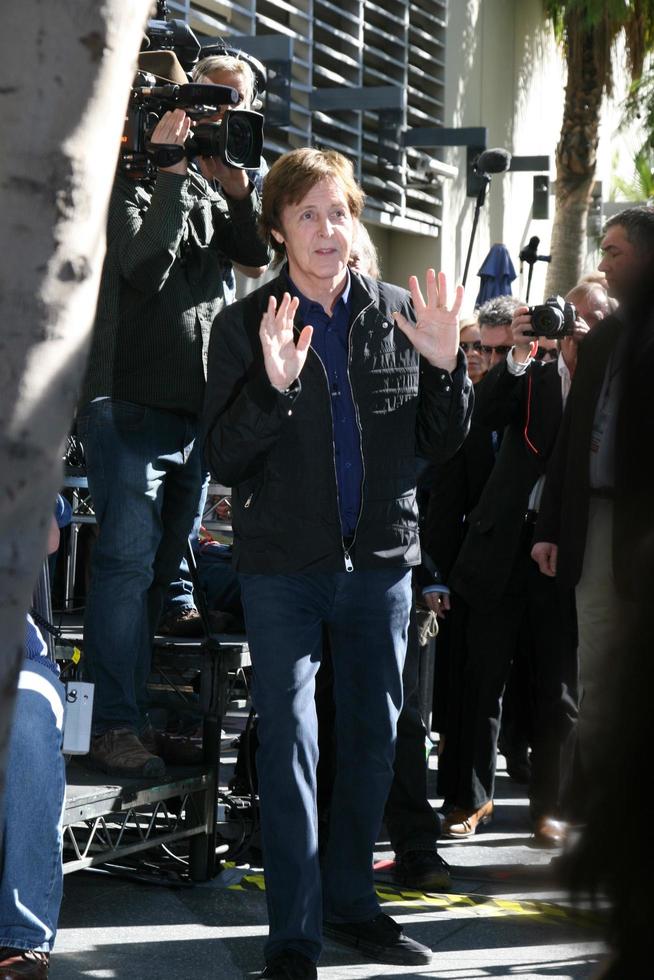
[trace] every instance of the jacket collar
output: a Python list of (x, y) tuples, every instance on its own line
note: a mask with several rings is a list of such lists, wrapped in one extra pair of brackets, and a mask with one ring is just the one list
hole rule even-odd
[[(377, 282), (350, 269), (350, 304), (352, 320), (364, 309), (372, 303), (375, 307), (379, 305), (379, 290)], [(273, 294), (279, 303), (285, 291), (288, 291), (288, 281), (287, 266), (285, 263), (273, 284)], [(296, 325), (302, 325), (301, 320), (296, 316)]]

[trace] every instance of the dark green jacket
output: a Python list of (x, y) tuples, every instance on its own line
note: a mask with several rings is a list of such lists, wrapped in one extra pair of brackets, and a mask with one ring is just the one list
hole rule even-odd
[(268, 251), (257, 235), (256, 224), (261, 205), (255, 189), (245, 201), (229, 200), (212, 190), (196, 172), (186, 177), (160, 172), (151, 188), (118, 174), (110, 201), (107, 230), (107, 251), (103, 270), (89, 364), (80, 399), (80, 405), (103, 395), (189, 416), (199, 415), (204, 394), (206, 349), (213, 319), (224, 306), (224, 279), (232, 261), (256, 267), (268, 262)]

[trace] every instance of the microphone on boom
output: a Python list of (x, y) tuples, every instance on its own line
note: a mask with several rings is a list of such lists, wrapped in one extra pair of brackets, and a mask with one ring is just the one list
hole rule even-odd
[(492, 148), (483, 151), (476, 160), (474, 166), (475, 171), (478, 175), (503, 173), (509, 170), (511, 163), (511, 154), (506, 150), (502, 148)]

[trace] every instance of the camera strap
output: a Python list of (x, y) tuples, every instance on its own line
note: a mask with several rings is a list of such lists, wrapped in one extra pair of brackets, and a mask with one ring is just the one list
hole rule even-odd
[(185, 151), (184, 147), (176, 144), (154, 144), (149, 141), (146, 145), (146, 151), (156, 167), (170, 167), (180, 162), (185, 156)]

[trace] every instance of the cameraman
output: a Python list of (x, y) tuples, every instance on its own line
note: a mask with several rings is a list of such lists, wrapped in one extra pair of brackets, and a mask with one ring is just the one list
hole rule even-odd
[[(202, 516), (205, 511), (210, 474), (205, 473), (191, 535), (191, 541), (200, 570), (211, 583), (210, 608), (220, 610), (220, 615), (239, 609), (238, 588), (226, 561), (216, 561), (215, 548), (201, 549), (199, 539)], [(248, 110), (259, 107), (256, 77), (248, 62), (242, 58), (227, 53), (205, 57), (193, 68), (192, 77), (195, 83), (228, 86), (238, 91), (239, 101), (229, 109)], [(164, 600), (162, 615), (157, 628), (157, 633), (178, 637), (203, 636), (203, 626), (195, 601), (192, 582), (186, 559), (182, 557), (178, 574), (171, 583)], [(199, 157), (197, 161), (201, 173), (214, 189), (219, 189), (223, 179), (230, 174), (230, 169), (220, 159)], [(220, 274), (224, 283), (225, 304), (234, 301), (236, 294), (236, 282), (233, 263), (226, 259), (221, 265)], [(268, 168), (262, 156), (258, 169), (245, 171), (257, 190), (261, 193), (263, 179)], [(239, 264), (235, 266), (241, 274), (249, 278), (258, 278), (264, 269)], [(213, 115), (203, 117), (205, 122), (222, 123), (228, 107), (221, 105)], [(212, 626), (219, 632), (219, 621), (212, 618)]]
[[(225, 270), (233, 262), (258, 269), (267, 263), (268, 252), (256, 233), (260, 197), (244, 170), (223, 167), (219, 193), (183, 159), (174, 165), (160, 168), (151, 181), (118, 171), (109, 206), (106, 253), (88, 369), (81, 394), (77, 426), (85, 448), (89, 485), (100, 533), (92, 557), (84, 630), (87, 663), (96, 687), (91, 763), (110, 774), (128, 776), (160, 776), (168, 745), (149, 725), (146, 710), (152, 639), (166, 588), (177, 570), (197, 508), (202, 478), (198, 420), (204, 396), (206, 351), (213, 319), (233, 296), (226, 287)], [(184, 145), (192, 123), (182, 108), (164, 113), (151, 136), (152, 144)], [(181, 68), (172, 83), (187, 82)]]
[(545, 469), (555, 442), (576, 361), (577, 348), (592, 325), (609, 313), (608, 294), (600, 286), (585, 284), (574, 288), (567, 298), (578, 310), (572, 334), (560, 340), (558, 361), (536, 360), (537, 340), (531, 332), (531, 313), (525, 305), (516, 308), (511, 329), (514, 344), (505, 361), (493, 368), (479, 388), (475, 414), (477, 422), (503, 432), (496, 463), (477, 506), (468, 517), (469, 529), (451, 575), (452, 590), (468, 604), (465, 638), (465, 665), (459, 703), (449, 714), (453, 724), (446, 730), (445, 746), (440, 762), (449, 795), (444, 833), (456, 839), (470, 836), (492, 817), (497, 741), (503, 693), (510, 665), (520, 646), (525, 646), (531, 667), (534, 708), (530, 810), (536, 844), (554, 846), (562, 842), (565, 830), (559, 818), (559, 760), (563, 744), (576, 719), (576, 635), (573, 592), (559, 593), (553, 581), (539, 572), (529, 555)]

